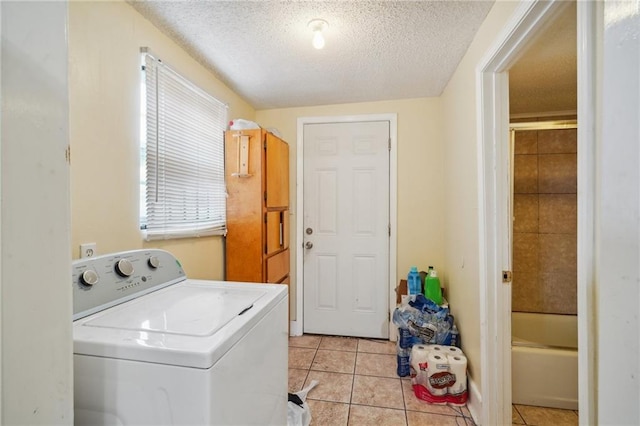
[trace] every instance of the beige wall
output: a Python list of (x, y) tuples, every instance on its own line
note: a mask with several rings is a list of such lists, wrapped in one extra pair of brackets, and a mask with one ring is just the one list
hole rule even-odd
[(212, 237), (145, 243), (138, 228), (139, 140), (141, 62), (140, 47), (146, 46), (167, 63), (212, 95), (229, 105), (229, 117), (253, 118), (255, 113), (253, 108), (229, 89), (128, 5), (123, 2), (96, 2), (74, 1), (69, 4), (69, 91), (71, 163), (72, 235), (72, 257), (79, 257), (79, 243), (96, 242), (99, 254), (151, 246), (166, 249), (174, 253), (182, 263), (188, 275), (193, 278), (223, 279), (223, 246), (221, 237)]
[(449, 291), (449, 301), (460, 328), (462, 347), (469, 361), (469, 372), (477, 386), (481, 387), (480, 320), (479, 299), (478, 182), (478, 160), (476, 67), (520, 2), (497, 1), (480, 28), (475, 38), (442, 95), (444, 119), (444, 176), (445, 246), (445, 268), (447, 272)]
[[(444, 234), (443, 230), (444, 218), (443, 200), (444, 172), (443, 167), (442, 110), (440, 98), (421, 98), (415, 99), (379, 102), (348, 104), (256, 111), (256, 120), (263, 127), (276, 127), (290, 145), (291, 199), (292, 215), (291, 222), (292, 235), (291, 248), (299, 247), (295, 236), (297, 212), (296, 207), (297, 119), (301, 117), (396, 113), (398, 118), (398, 186), (397, 190), (398, 200), (397, 271), (390, 271), (398, 279), (405, 277), (411, 264), (423, 268), (433, 265), (441, 271), (444, 286), (448, 287), (444, 265)], [(292, 305), (292, 319), (296, 319), (295, 249), (292, 254), (292, 281), (290, 298)]]

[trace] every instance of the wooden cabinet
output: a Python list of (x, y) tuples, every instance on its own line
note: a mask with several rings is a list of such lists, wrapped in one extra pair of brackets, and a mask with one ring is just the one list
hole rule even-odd
[(287, 143), (263, 129), (230, 131), (225, 132), (225, 176), (228, 196), (227, 202), (226, 266), (226, 280), (233, 281), (280, 283), (288, 284), (290, 267), (289, 238), (289, 148)]

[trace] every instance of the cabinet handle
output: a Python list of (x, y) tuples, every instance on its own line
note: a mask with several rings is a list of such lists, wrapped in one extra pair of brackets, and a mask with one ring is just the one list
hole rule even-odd
[(280, 216), (279, 233), (279, 240), (280, 246), (281, 248), (284, 244), (284, 221), (283, 212), (280, 212)]

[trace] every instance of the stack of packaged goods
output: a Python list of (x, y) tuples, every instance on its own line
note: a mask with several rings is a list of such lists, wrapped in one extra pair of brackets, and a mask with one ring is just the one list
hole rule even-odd
[[(441, 306), (421, 294), (410, 294), (393, 312), (393, 322), (398, 328), (397, 357), (398, 366), (397, 371), (398, 376), (403, 377), (411, 375), (414, 392), (419, 399), (434, 403), (461, 405), (466, 403), (467, 394), (466, 387), (466, 359), (459, 348), (459, 338), (457, 328), (454, 324), (454, 318), (449, 312), (448, 306)], [(432, 347), (437, 347), (435, 355), (443, 357), (441, 359), (425, 357), (426, 351), (432, 351)], [(450, 357), (454, 356), (459, 356), (457, 360)], [(456, 365), (455, 370), (450, 366)], [(427, 385), (432, 382), (432, 387)]]
[(466, 370), (467, 366), (467, 359), (461, 350), (455, 346), (433, 345), (414, 345), (411, 352), (410, 363), (410, 371), (414, 393), (418, 399), (435, 404), (464, 405), (468, 399)]

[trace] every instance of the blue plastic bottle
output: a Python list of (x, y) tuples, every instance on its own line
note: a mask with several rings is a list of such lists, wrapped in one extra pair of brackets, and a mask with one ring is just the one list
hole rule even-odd
[(400, 377), (406, 377), (410, 375), (410, 358), (411, 348), (406, 349), (397, 347), (397, 375)]
[(408, 293), (409, 295), (422, 293), (420, 277), (416, 266), (412, 266), (408, 275), (407, 282)]
[(451, 332), (451, 341), (450, 346), (453, 346), (460, 347), (459, 338), (459, 332), (456, 325), (454, 324), (452, 329)]

